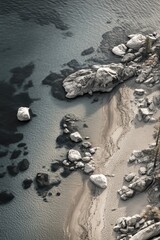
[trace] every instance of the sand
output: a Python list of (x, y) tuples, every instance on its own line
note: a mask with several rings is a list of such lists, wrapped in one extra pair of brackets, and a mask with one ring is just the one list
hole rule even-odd
[(153, 142), (153, 134), (154, 124), (138, 124), (134, 118), (136, 109), (132, 100), (134, 99), (133, 95), (133, 91), (130, 87), (123, 85), (113, 93), (110, 101), (102, 107), (104, 127), (99, 134), (101, 140), (99, 144), (100, 147), (95, 156), (96, 166), (96, 173), (102, 173), (107, 176), (108, 182), (108, 187), (104, 190), (94, 187), (88, 180), (84, 180), (84, 185), (78, 190), (75, 199), (75, 203), (70, 212), (69, 218), (67, 219), (66, 230), (67, 239), (72, 240), (102, 240), (100, 239), (111, 240), (116, 238), (113, 232), (113, 227), (116, 221), (119, 217), (132, 215), (140, 212), (143, 207), (147, 204), (147, 198), (145, 192), (125, 202), (119, 199), (117, 192), (117, 190), (121, 188), (123, 184), (123, 179), (124, 175), (132, 171), (137, 172), (137, 166), (133, 165), (131, 166), (126, 163), (131, 153), (135, 149), (140, 149), (147, 148), (149, 143)]

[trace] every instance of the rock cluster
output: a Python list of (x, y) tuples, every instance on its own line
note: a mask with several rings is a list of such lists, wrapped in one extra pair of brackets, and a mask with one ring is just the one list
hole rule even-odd
[(159, 107), (160, 95), (156, 95), (152, 98), (146, 97), (142, 98), (138, 98), (138, 96), (141, 96), (145, 94), (145, 93), (146, 92), (141, 89), (136, 89), (135, 92), (136, 97), (134, 101), (138, 109), (138, 113), (136, 115), (137, 120), (141, 122), (142, 121), (146, 123), (148, 122), (150, 123), (154, 123), (158, 120), (154, 116), (156, 113)]
[[(127, 239), (134, 240), (141, 240), (150, 239), (148, 238), (141, 238), (140, 235), (142, 235), (137, 233), (140, 233), (143, 229), (143, 232), (148, 232), (149, 228), (153, 228), (155, 222), (154, 220), (150, 220), (146, 221), (141, 215), (137, 214), (130, 217), (122, 217), (118, 219), (113, 229), (116, 233), (117, 234), (117, 238), (115, 239), (122, 240), (129, 240)], [(138, 238), (137, 239), (137, 234), (140, 237)]]

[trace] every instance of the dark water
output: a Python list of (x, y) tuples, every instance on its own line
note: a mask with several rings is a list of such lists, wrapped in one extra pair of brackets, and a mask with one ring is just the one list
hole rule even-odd
[[(50, 91), (50, 86), (42, 86), (42, 81), (52, 72), (60, 73), (60, 70), (68, 68), (65, 64), (75, 59), (82, 65), (86, 66), (95, 62), (107, 62), (113, 57), (108, 49), (126, 39), (126, 34), (130, 33), (150, 31), (159, 31), (158, 27), (160, 23), (159, 15), (160, 7), (160, 2), (157, 0), (150, 1), (126, 0), (120, 1), (112, 0), (69, 0), (65, 1), (41, 0), (38, 1), (34, 0), (0, 0), (0, 120), (0, 151), (6, 152), (6, 156), (0, 158), (1, 172), (5, 171), (7, 165), (11, 163), (10, 157), (17, 146), (22, 141), (26, 143), (30, 165), (29, 170), (13, 178), (6, 173), (5, 177), (0, 179), (0, 190), (8, 189), (14, 193), (15, 199), (10, 203), (6, 205), (0, 206), (0, 239), (7, 240), (17, 239), (32, 240), (52, 240), (60, 240), (64, 239), (63, 227), (68, 208), (70, 207), (71, 195), (79, 182), (76, 177), (70, 177), (57, 188), (53, 188), (53, 194), (48, 203), (43, 202), (34, 189), (34, 184), (29, 190), (24, 191), (21, 186), (23, 180), (27, 177), (33, 178), (38, 171), (42, 171), (42, 166), (46, 166), (43, 171), (48, 172), (51, 160), (64, 153), (55, 150), (55, 140), (59, 133), (59, 123), (64, 114), (71, 112), (75, 113), (88, 120), (92, 127), (95, 126), (92, 119), (96, 119), (99, 109), (99, 103), (91, 104), (92, 100), (85, 97), (71, 102), (60, 101), (52, 97)], [(22, 105), (31, 106), (33, 113), (37, 115), (31, 122), (26, 124), (19, 124), (15, 116), (17, 108)], [(91, 46), (100, 50), (89, 56), (81, 56), (81, 52)], [(16, 163), (22, 159), (22, 152), (18, 158), (11, 160)], [(62, 193), (59, 197), (56, 196), (59, 191)], [(84, 61), (90, 58), (90, 61)]]

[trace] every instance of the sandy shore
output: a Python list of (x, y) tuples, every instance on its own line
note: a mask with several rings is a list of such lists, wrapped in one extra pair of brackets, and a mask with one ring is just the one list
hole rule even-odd
[(96, 173), (102, 173), (108, 177), (108, 185), (107, 189), (103, 191), (95, 187), (88, 181), (84, 181), (84, 185), (79, 189), (75, 199), (74, 200), (75, 203), (70, 212), (70, 216), (67, 220), (66, 234), (69, 240), (102, 240), (100, 239), (110, 240), (115, 239), (113, 231), (113, 227), (117, 219), (122, 216), (132, 215), (133, 214), (138, 213), (147, 202), (145, 193), (141, 194), (126, 202), (121, 201), (116, 191), (121, 188), (123, 184), (123, 179), (124, 175), (132, 171), (137, 172), (137, 166), (128, 166), (127, 161), (131, 153), (135, 149), (142, 149), (148, 147), (149, 143), (153, 142), (153, 130), (154, 124), (150, 125), (146, 124), (141, 126), (135, 122), (134, 117), (135, 106), (132, 102), (133, 98), (133, 90), (123, 84), (112, 97), (108, 104), (104, 105), (102, 109), (105, 123), (104, 127), (100, 133), (99, 132), (101, 138), (100, 149), (97, 151), (95, 160), (97, 166)]

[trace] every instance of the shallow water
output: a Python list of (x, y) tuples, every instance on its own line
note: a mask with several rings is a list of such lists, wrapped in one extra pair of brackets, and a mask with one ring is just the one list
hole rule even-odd
[[(79, 98), (71, 102), (60, 101), (52, 97), (50, 93), (50, 87), (46, 86), (42, 86), (41, 81), (48, 75), (50, 71), (57, 72), (62, 69), (63, 64), (75, 58), (82, 64), (87, 57), (82, 57), (81, 52), (85, 49), (91, 46), (97, 48), (102, 38), (101, 37), (104, 32), (111, 31), (115, 26), (119, 26), (126, 30), (127, 33), (138, 31), (158, 30), (160, 5), (159, 1), (131, 0), (118, 1), (114, 0), (110, 1), (82, 0), (55, 1), (51, 0), (39, 1), (7, 1), (0, 0), (0, 62), (1, 66), (0, 73), (0, 81), (4, 80), (8, 82), (11, 75), (10, 70), (15, 67), (24, 66), (33, 61), (35, 68), (28, 80), (32, 79), (34, 87), (29, 89), (30, 98), (40, 98), (40, 100), (32, 103), (31, 107), (33, 111), (37, 116), (28, 124), (19, 127), (19, 131), (24, 134), (23, 142), (27, 143), (29, 153), (28, 158), (30, 162), (30, 168), (25, 172), (15, 177), (6, 176), (0, 180), (0, 189), (10, 189), (15, 195), (15, 199), (10, 203), (6, 205), (0, 206), (0, 239), (7, 240), (18, 239), (60, 240), (64, 239), (63, 227), (66, 216), (74, 195), (75, 189), (83, 183), (79, 174), (75, 173), (63, 181), (58, 188), (54, 188), (50, 191), (54, 194), (48, 199), (48, 203), (43, 202), (42, 198), (38, 196), (33, 186), (26, 191), (22, 189), (21, 184), (23, 179), (27, 177), (34, 178), (38, 171), (42, 171), (47, 172), (52, 159), (59, 158), (60, 154), (66, 153), (64, 150), (55, 149), (55, 140), (59, 132), (59, 123), (62, 117), (67, 113), (74, 113), (85, 119), (89, 127), (83, 134), (90, 135), (93, 143), (97, 145), (100, 139), (97, 133), (103, 128), (103, 124), (100, 120), (103, 113), (101, 108), (106, 101), (104, 95), (99, 96), (99, 102), (91, 104), (93, 99), (87, 97)], [(0, 163), (6, 164), (10, 162), (8, 156), (0, 159)], [(57, 191), (62, 192), (60, 197), (55, 196)], [(11, 150), (15, 148), (15, 144), (11, 144), (9, 148)], [(65, 35), (68, 31), (72, 33), (69, 38)], [(42, 166), (47, 166), (43, 170)], [(55, 174), (50, 174), (54, 177)]]

